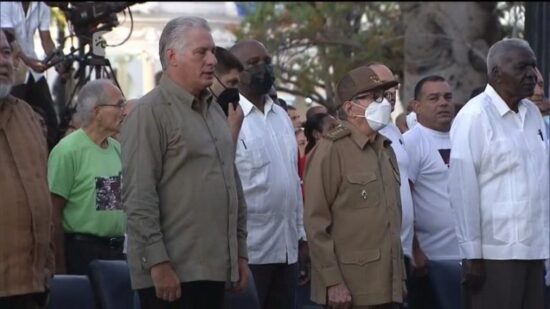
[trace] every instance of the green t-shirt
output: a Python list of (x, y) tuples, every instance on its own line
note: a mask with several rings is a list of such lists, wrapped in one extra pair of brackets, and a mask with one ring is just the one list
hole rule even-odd
[(48, 180), (50, 192), (65, 198), (67, 202), (63, 211), (63, 230), (68, 233), (84, 233), (99, 236), (123, 236), (126, 228), (126, 217), (122, 210), (121, 193), (121, 155), (120, 144), (112, 138), (108, 138), (108, 146), (105, 150), (93, 142), (83, 130), (79, 129), (62, 139), (53, 149), (48, 159)]

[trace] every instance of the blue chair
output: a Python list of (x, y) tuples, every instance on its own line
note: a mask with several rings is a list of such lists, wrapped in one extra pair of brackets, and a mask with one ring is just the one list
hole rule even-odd
[(131, 287), (129, 269), (126, 261), (120, 260), (94, 260), (89, 264), (90, 274), (90, 280), (98, 302), (101, 309), (126, 309), (139, 308), (139, 302), (137, 300), (136, 294)]
[(87, 276), (79, 275), (55, 275), (50, 281), (50, 298), (48, 306), (49, 309), (72, 309), (76, 308), (81, 309), (96, 309), (95, 304), (94, 297), (90, 282)]
[(238, 293), (233, 293), (226, 291), (224, 299), (224, 309), (261, 309), (260, 305), (253, 276), (251, 272), (249, 272), (248, 283), (247, 287), (244, 292)]

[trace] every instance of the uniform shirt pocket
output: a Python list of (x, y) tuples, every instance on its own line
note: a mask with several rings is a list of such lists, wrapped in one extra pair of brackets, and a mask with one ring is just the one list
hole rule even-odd
[(267, 151), (263, 139), (259, 138), (249, 139), (248, 140), (242, 139), (238, 140), (242, 162), (249, 168), (253, 169), (257, 169), (261, 168), (265, 166), (271, 162), (269, 155), (271, 155)]
[(373, 172), (359, 172), (355, 173), (351, 173), (346, 176), (347, 182), (347, 190), (346, 194), (349, 198), (350, 203), (349, 207), (354, 208), (365, 208), (378, 207), (380, 203), (380, 195), (377, 175)]

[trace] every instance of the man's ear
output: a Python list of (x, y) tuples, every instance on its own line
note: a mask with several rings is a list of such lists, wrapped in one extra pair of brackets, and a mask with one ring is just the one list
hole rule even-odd
[(165, 53), (167, 61), (167, 66), (171, 66), (176, 64), (177, 62), (177, 54), (175, 50), (171, 48), (168, 48)]
[(501, 75), (500, 68), (498, 66), (494, 66), (491, 71), (493, 78), (497, 83), (499, 83), (501, 79)]
[(353, 107), (353, 105), (351, 101), (345, 101), (343, 104), (342, 109), (345, 113), (348, 116), (352, 114), (351, 111), (351, 110)]
[(411, 100), (410, 100), (408, 104), (409, 104), (410, 108), (411, 111), (416, 113), (416, 110), (419, 104), (419, 101), (414, 99), (413, 99)]

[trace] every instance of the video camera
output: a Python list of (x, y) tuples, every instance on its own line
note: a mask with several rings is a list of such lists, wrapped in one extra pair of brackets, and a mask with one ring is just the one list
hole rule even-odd
[(110, 3), (106, 2), (91, 2), (45, 2), (52, 7), (57, 7), (64, 12), (69, 22), (73, 25), (73, 29), (77, 37), (82, 38), (91, 39), (93, 33), (101, 31), (110, 31), (115, 27), (119, 25), (116, 14), (123, 11), (130, 6), (140, 2), (114, 2)]

